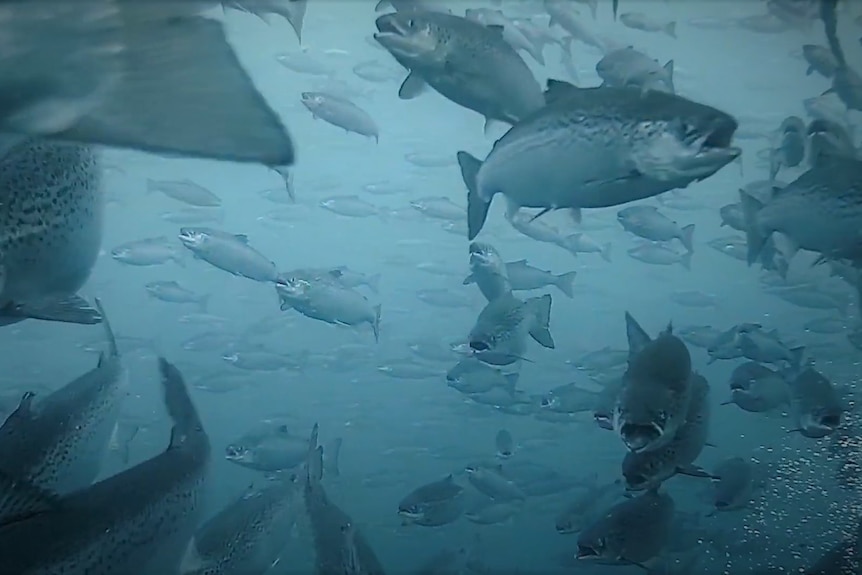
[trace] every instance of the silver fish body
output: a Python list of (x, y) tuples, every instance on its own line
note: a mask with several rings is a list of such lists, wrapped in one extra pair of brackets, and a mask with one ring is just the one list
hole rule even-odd
[(496, 142), (485, 160), (481, 161), (466, 152), (457, 153), (462, 175), (468, 191), (468, 238), (474, 240), (484, 225), (492, 199), (499, 193), (506, 197), (510, 216), (522, 207), (539, 208), (546, 210), (609, 207), (657, 195), (707, 178), (739, 156), (740, 150), (730, 145), (737, 123), (731, 116), (716, 109), (673, 95), (651, 91), (644, 94), (632, 88), (579, 88), (560, 82), (549, 82), (548, 105), (518, 123)]

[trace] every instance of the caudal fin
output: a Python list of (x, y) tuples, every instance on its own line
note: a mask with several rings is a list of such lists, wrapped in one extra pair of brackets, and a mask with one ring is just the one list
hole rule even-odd
[(169, 416), (173, 422), (169, 449), (177, 449), (196, 444), (203, 447), (203, 452), (209, 453), (209, 439), (204, 429), (198, 413), (188, 393), (187, 386), (181, 373), (176, 367), (161, 356), (158, 361), (164, 395), (165, 406)]
[(676, 31), (676, 21), (671, 21), (665, 26), (664, 31), (667, 35), (675, 39), (677, 38)]
[(381, 273), (377, 273), (368, 277), (366, 281), (367, 286), (373, 293), (377, 294), (379, 291), (379, 285), (381, 277)]
[(768, 237), (761, 233), (758, 221), (758, 213), (763, 208), (763, 204), (758, 200), (741, 189), (739, 192), (741, 205), (743, 211), (747, 244), (747, 262), (749, 266), (758, 260)]
[(483, 199), (478, 192), (476, 179), (482, 162), (467, 152), (459, 151), (457, 157), (463, 180), (468, 190), (468, 239), (471, 241), (479, 234), (485, 223), (490, 206), (490, 202)]
[(693, 252), (693, 236), (695, 229), (695, 224), (690, 224), (682, 228), (682, 232), (680, 240), (685, 248), (688, 252)]
[(573, 282), (577, 274), (577, 271), (571, 271), (555, 277), (554, 284), (569, 298), (573, 298)]
[(603, 245), (600, 254), (603, 260), (609, 263), (612, 261), (611, 256), (612, 244), (609, 242)]
[(340, 472), (339, 463), (340, 451), (343, 442), (343, 438), (337, 437), (324, 448), (324, 473), (331, 477), (340, 477)]
[(380, 330), (380, 324), (381, 316), (382, 304), (377, 304), (374, 308), (375, 317), (372, 326), (375, 342), (379, 342)]
[(293, 143), (279, 117), (258, 91), (227, 40), (224, 25), (212, 19), (201, 17), (182, 17), (167, 23), (131, 23), (124, 32), (124, 69), (107, 97), (100, 100), (99, 105), (68, 130), (57, 135), (61, 139), (166, 154), (278, 166), (292, 165), (294, 161)]
[(555, 343), (549, 330), (550, 316), (552, 301), (551, 295), (545, 293), (545, 295), (527, 300), (526, 304), (528, 305), (535, 315), (535, 320), (529, 332), (530, 336), (538, 343), (544, 347), (551, 349), (555, 349)]

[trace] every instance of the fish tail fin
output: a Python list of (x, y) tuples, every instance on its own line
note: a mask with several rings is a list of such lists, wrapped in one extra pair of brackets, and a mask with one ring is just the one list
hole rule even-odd
[(607, 241), (602, 247), (600, 254), (603, 260), (609, 263), (613, 260), (611, 258), (612, 248), (612, 243)]
[(692, 252), (688, 251), (680, 256), (680, 263), (686, 270), (691, 271)]
[(744, 217), (746, 238), (747, 242), (747, 262), (749, 266), (758, 260), (768, 237), (761, 233), (758, 223), (758, 213), (763, 208), (763, 204), (758, 200), (740, 189), (740, 199)]
[(367, 278), (367, 286), (373, 293), (377, 294), (379, 291), (379, 285), (381, 278), (381, 273), (377, 273)]
[(789, 361), (791, 369), (796, 373), (800, 372), (802, 367), (805, 349), (805, 346), (801, 346), (794, 348), (790, 349), (790, 361)]
[(194, 438), (203, 439), (208, 450), (208, 440), (197, 410), (188, 393), (187, 386), (180, 371), (163, 357), (159, 357), (159, 368), (164, 395), (165, 408), (173, 422), (169, 450), (183, 447)]
[(520, 372), (513, 372), (511, 373), (502, 374), (505, 382), (504, 388), (511, 396), (516, 391), (516, 387), (520, 377)]
[(324, 448), (324, 453), (325, 457), (324, 462), (324, 471), (328, 476), (335, 477), (339, 477), (340, 475), (339, 460), (340, 452), (343, 442), (343, 438), (337, 437)]
[(527, 300), (527, 302), (535, 315), (535, 320), (529, 332), (530, 336), (538, 343), (544, 347), (551, 349), (555, 349), (555, 344), (549, 328), (552, 299), (550, 293), (545, 295)]
[(202, 294), (199, 298), (197, 303), (200, 311), (204, 313), (208, 311), (208, 307), (211, 294)]
[(573, 298), (573, 282), (577, 274), (577, 271), (572, 271), (556, 276), (554, 283), (569, 299)]
[(95, 306), (102, 319), (102, 325), (105, 333), (109, 348), (109, 357), (119, 357), (119, 352), (114, 331), (103, 308), (102, 301), (98, 298), (94, 299)]
[(688, 252), (693, 252), (693, 236), (695, 229), (695, 224), (690, 224), (682, 228), (682, 234), (680, 239), (683, 245)]
[(478, 235), (484, 225), (490, 206), (490, 202), (482, 198), (478, 191), (476, 177), (482, 165), (482, 162), (467, 152), (459, 151), (457, 157), (461, 172), (463, 181), (468, 189), (468, 238), (471, 242)]
[(309, 447), (305, 462), (306, 482), (307, 487), (315, 487), (321, 480), (323, 476), (323, 447), (318, 445), (319, 433), (319, 426), (316, 422), (312, 429), (308, 443)]
[(670, 88), (671, 92), (675, 94), (674, 75), (674, 60), (672, 59), (667, 62), (663, 68), (667, 75), (668, 88)]
[(666, 25), (664, 30), (666, 34), (672, 38), (677, 39), (676, 30), (676, 21), (671, 21)]
[(543, 66), (545, 66), (545, 60), (542, 47), (532, 42), (528, 42), (528, 46), (527, 50), (533, 59)]
[(153, 34), (155, 24), (137, 21), (136, 7), (129, 7), (124, 19), (128, 24), (123, 31), (125, 68), (110, 96), (59, 136), (66, 140), (194, 157), (269, 165), (291, 165), (294, 161), (294, 145), (280, 118), (256, 88), (227, 39), (223, 23), (204, 17), (179, 17)]
[(381, 316), (382, 304), (377, 304), (374, 308), (375, 317), (372, 326), (373, 331), (375, 339), (375, 342), (379, 342), (380, 330), (380, 324)]

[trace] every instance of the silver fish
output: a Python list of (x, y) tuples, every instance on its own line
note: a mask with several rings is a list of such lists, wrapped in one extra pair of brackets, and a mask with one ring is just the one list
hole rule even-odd
[(498, 251), (490, 244), (479, 242), (471, 242), (469, 249), (470, 255), (469, 259), (471, 274), (463, 281), (464, 285), (476, 283), (485, 298), (489, 301), (511, 294), (512, 288), (507, 277), (507, 266), (503, 261)]
[(549, 81), (548, 105), (517, 124), (498, 140), (485, 160), (481, 161), (466, 152), (457, 152), (462, 175), (468, 190), (468, 239), (473, 240), (484, 226), (492, 198), (499, 193), (507, 198), (510, 215), (522, 207), (541, 208), (545, 211), (569, 208), (579, 215), (580, 208), (608, 207), (649, 197), (708, 178), (739, 156), (740, 150), (729, 145), (738, 124), (731, 116), (714, 108), (669, 94), (651, 91), (644, 94), (629, 88), (579, 88), (557, 81)]
[(370, 324), (376, 341), (379, 341), (381, 310), (381, 304), (372, 305), (367, 298), (355, 290), (343, 287), (330, 280), (306, 279), (295, 276), (281, 276), (276, 283), (276, 289), (280, 302), (280, 308), (283, 312), (292, 308), (307, 317), (335, 325), (356, 326), (365, 323)]
[(522, 301), (510, 295), (490, 301), (480, 313), (469, 335), (469, 346), (475, 357), (484, 362), (496, 365), (508, 365), (522, 359), (526, 349), (526, 340), (527, 334), (544, 348), (553, 349), (555, 345), (549, 329), (550, 315), (552, 300), (551, 295), (546, 295)]
[(261, 282), (276, 282), (278, 275), (274, 263), (248, 244), (248, 237), (242, 234), (232, 234), (211, 228), (201, 227), (185, 227), (180, 230), (178, 238), (186, 248), (193, 252), (195, 256), (218, 268), (235, 275)]
[(512, 124), (541, 108), (543, 104), (541, 89), (529, 68), (520, 56), (504, 38), (503, 28), (486, 26), (463, 17), (437, 12), (414, 10), (383, 15), (377, 18), (375, 39), (389, 51), (398, 62), (410, 71), (399, 91), (399, 98), (413, 99), (429, 86), (454, 103), (481, 114), (486, 119), (485, 132), (496, 121)]

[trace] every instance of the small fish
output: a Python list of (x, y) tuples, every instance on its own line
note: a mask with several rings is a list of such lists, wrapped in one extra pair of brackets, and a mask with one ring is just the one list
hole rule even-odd
[(365, 136), (372, 137), (379, 143), (379, 129), (371, 116), (365, 111), (349, 100), (341, 97), (321, 92), (302, 92), (301, 97), (301, 102), (312, 114), (315, 119), (319, 118), (348, 132), (353, 132)]
[(496, 435), (495, 440), (496, 452), (496, 456), (501, 459), (508, 459), (514, 454), (514, 442), (511, 433), (505, 429), (501, 429)]
[(672, 38), (676, 39), (676, 21), (665, 22), (657, 20), (642, 12), (626, 12), (619, 15), (619, 19), (626, 27), (637, 30), (649, 32), (663, 32)]
[(199, 207), (221, 207), (223, 200), (209, 190), (187, 179), (175, 181), (147, 179), (147, 193), (160, 192), (171, 198), (192, 206)]
[(128, 242), (114, 247), (111, 251), (111, 257), (121, 263), (134, 266), (150, 266), (162, 264), (172, 260), (179, 265), (184, 266), (178, 245), (164, 236), (149, 238)]
[(275, 282), (278, 277), (275, 264), (249, 245), (247, 236), (242, 234), (233, 234), (212, 228), (200, 227), (185, 227), (180, 230), (178, 237), (182, 244), (198, 258), (216, 267), (234, 275), (261, 282)]
[(511, 295), (512, 287), (507, 276), (507, 267), (499, 253), (492, 245), (481, 242), (471, 242), (469, 246), (469, 261), (471, 273), (463, 282), (464, 285), (476, 283), (482, 293), (489, 302), (501, 297)]
[(162, 301), (173, 303), (193, 303), (199, 306), (202, 312), (206, 313), (210, 294), (198, 294), (184, 287), (177, 282), (172, 280), (166, 281), (156, 281), (145, 284), (145, 288), (151, 296)]
[(280, 310), (293, 309), (310, 318), (336, 325), (355, 326), (365, 323), (370, 324), (374, 335), (375, 341), (379, 341), (380, 331), (381, 304), (372, 305), (367, 298), (357, 291), (343, 287), (331, 281), (282, 275), (276, 283), (276, 291), (280, 301)]
[(482, 361), (495, 365), (508, 365), (522, 358), (526, 349), (526, 339), (527, 335), (544, 347), (552, 349), (556, 346), (549, 330), (550, 314), (552, 299), (548, 294), (523, 301), (511, 296), (504, 296), (488, 303), (480, 313), (469, 336), (469, 346), (475, 356)]
[(677, 238), (689, 253), (693, 251), (693, 235), (695, 228), (694, 224), (681, 226), (663, 214), (654, 206), (639, 205), (624, 208), (616, 213), (618, 220), (625, 230), (647, 240), (655, 242), (666, 242)]
[(687, 251), (681, 253), (661, 243), (644, 243), (636, 247), (632, 248), (627, 251), (628, 255), (632, 258), (647, 264), (667, 266), (678, 264), (690, 271), (691, 267), (692, 252)]
[(520, 488), (512, 481), (504, 476), (502, 472), (502, 467), (498, 466), (493, 468), (482, 466), (471, 466), (465, 468), (469, 482), (478, 490), (492, 499), (496, 501), (502, 501), (525, 500), (526, 496)]

